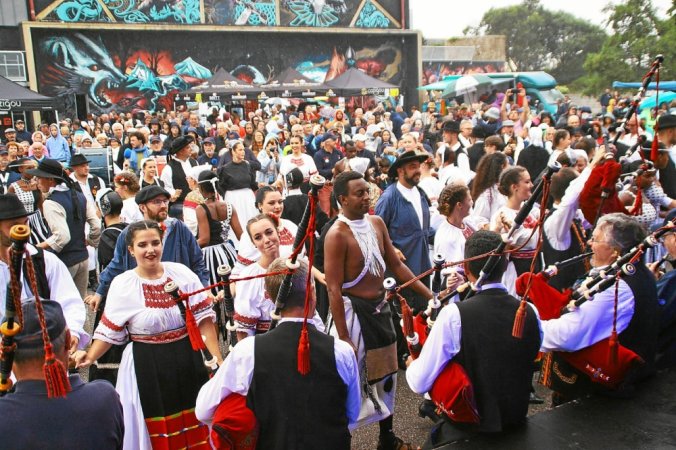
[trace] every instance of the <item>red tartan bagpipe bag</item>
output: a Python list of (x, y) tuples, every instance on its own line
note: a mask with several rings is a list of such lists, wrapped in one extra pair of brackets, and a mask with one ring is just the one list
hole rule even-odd
[[(616, 389), (623, 382), (630, 371), (636, 366), (644, 362), (638, 354), (616, 342), (616, 348), (612, 348), (610, 338), (606, 338), (588, 347), (574, 352), (556, 352), (556, 354), (577, 370), (587, 376), (593, 382), (604, 386), (609, 389)], [(562, 293), (548, 284), (544, 275), (540, 273), (533, 277), (528, 297), (535, 305), (540, 315), (541, 320), (549, 320), (559, 318), (563, 309), (570, 300), (570, 289)], [(518, 294), (523, 295), (532, 273), (525, 273), (517, 278), (515, 287)], [(545, 385), (550, 376), (552, 358), (548, 357), (543, 360), (542, 378)]]

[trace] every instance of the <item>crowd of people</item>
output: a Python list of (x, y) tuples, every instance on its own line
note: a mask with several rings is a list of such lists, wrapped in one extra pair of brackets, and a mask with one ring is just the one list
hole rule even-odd
[[(540, 317), (536, 305), (518, 301), (524, 276), (591, 250), (590, 260), (580, 259), (549, 280), (548, 285), (562, 291), (607, 268), (655, 230), (672, 223), (676, 206), (676, 114), (668, 106), (624, 119), (629, 104), (608, 98), (601, 113), (563, 101), (556, 115), (531, 110), (524, 92), (506, 92), (474, 105), (426, 103), (424, 111), (374, 103), (348, 112), (330, 105), (266, 106), (241, 116), (215, 107), (207, 118), (187, 109), (160, 113), (115, 113), (40, 125), (31, 134), (20, 119), (4, 132), (0, 155), (0, 299), (9, 279), (10, 228), (22, 224), (30, 226), (28, 253), (35, 262), (39, 293), (23, 283), (24, 321), (35, 320), (33, 296), (46, 299), (47, 328), (65, 365), (89, 371), (89, 397), (111, 397), (100, 378), (114, 383), (121, 404), (91, 401), (87, 415), (105, 418), (79, 437), (82, 448), (259, 448), (272, 449), (349, 448), (351, 430), (379, 422), (378, 450), (414, 448), (393, 431), (397, 374), (402, 369), (413, 392), (434, 393), (438, 381), (456, 362), (474, 390), (474, 421), (459, 427), (434, 396), (422, 399), (419, 413), (438, 422), (425, 446), (431, 449), (476, 432), (500, 432), (524, 423), (529, 402), (543, 402), (532, 389), (533, 371), (552, 372), (534, 365), (539, 351), (550, 354), (557, 368), (548, 379), (555, 405), (604, 388), (564, 357), (613, 339), (646, 363), (615, 390), (623, 389), (674, 362), (673, 343), (661, 335), (673, 322), (659, 306), (675, 302), (676, 231), (667, 230), (660, 244), (635, 263), (638, 271), (562, 317)], [(401, 303), (386, 297), (383, 282), (390, 275), (406, 287), (399, 292), (415, 314), (429, 316), (441, 296), (456, 293), (433, 319), (420, 356), (415, 360), (399, 323)], [(44, 355), (29, 348), (30, 336), (17, 339), (16, 392), (0, 399), (0, 407), (38, 408), (24, 396), (47, 394), (36, 385)], [(301, 222), (314, 176), (323, 177), (315, 209), (316, 244), (293, 248), (304, 231)], [(292, 271), (288, 297), (278, 317), (275, 303), (290, 255), (299, 253), (300, 266)], [(71, 392), (63, 399), (40, 403), (43, 412), (83, 398), (86, 386), (71, 374)], [(517, 227), (513, 225), (539, 182), (547, 183), (548, 203), (537, 202)], [(111, 165), (95, 176), (86, 149), (105, 148)], [(219, 268), (230, 268), (235, 312), (227, 313)], [(488, 256), (509, 232), (509, 256), (504, 255), (484, 274)], [(444, 260), (442, 292), (432, 292), (433, 255)], [(87, 307), (96, 313), (93, 334), (83, 330)], [(164, 288), (172, 283), (193, 296), (176, 298)], [(301, 370), (301, 343), (308, 341), (308, 370)], [(468, 301), (459, 287), (482, 280)], [(51, 418), (44, 432), (73, 428)], [(211, 354), (220, 368), (210, 375), (206, 357)], [(550, 181), (544, 175), (550, 166), (555, 172)]]

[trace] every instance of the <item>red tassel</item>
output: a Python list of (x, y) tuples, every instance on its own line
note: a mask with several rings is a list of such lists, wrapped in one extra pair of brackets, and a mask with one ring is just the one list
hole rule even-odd
[(405, 299), (401, 298), (400, 300), (401, 304), (401, 308), (403, 325), (403, 331), (404, 335), (408, 336), (412, 335), (414, 329), (413, 326), (413, 313)]
[(516, 313), (515, 319), (512, 332), (512, 336), (520, 340), (523, 336), (523, 332), (525, 324), (526, 310), (526, 302), (525, 298), (521, 300), (520, 305)]
[(298, 361), (297, 368), (299, 373), (304, 376), (310, 372), (310, 346), (308, 333), (306, 325), (304, 323), (301, 333), (298, 346), (298, 354), (297, 352)]
[(659, 141), (657, 133), (657, 129), (655, 126), (655, 134), (652, 142), (650, 158), (655, 163), (658, 157), (659, 149)]
[(190, 342), (193, 350), (196, 351), (207, 349), (201, 335), (200, 331), (193, 314), (189, 304), (188, 304), (186, 308), (186, 326)]
[(71, 391), (71, 386), (68, 378), (67, 371), (63, 363), (55, 358), (52, 349), (51, 343), (45, 346), (45, 362), (43, 366), (43, 372), (45, 377), (48, 397), (50, 398), (65, 397), (67, 393)]
[(619, 343), (617, 331), (613, 330), (609, 339), (609, 365), (616, 365), (618, 362), (618, 357)]
[(633, 216), (639, 216), (643, 214), (642, 199), (642, 189), (638, 188), (638, 190), (635, 201), (633, 206), (632, 213)]

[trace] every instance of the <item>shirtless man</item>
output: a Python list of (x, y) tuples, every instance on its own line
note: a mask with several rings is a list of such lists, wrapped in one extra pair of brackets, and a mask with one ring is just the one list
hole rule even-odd
[[(360, 173), (352, 171), (346, 171), (337, 176), (334, 183), (334, 193), (342, 209), (342, 213), (328, 232), (325, 241), (325, 260), (326, 280), (332, 317), (329, 327), (331, 334), (350, 344), (356, 352), (362, 385), (366, 387), (365, 393), (362, 397), (362, 408), (356, 427), (379, 421), (380, 427), (379, 450), (412, 448), (395, 436), (392, 429), (397, 368), (396, 337), (392, 322), (392, 315), (389, 303), (385, 302), (383, 283), (386, 267), (401, 283), (410, 280), (414, 275), (400, 260), (390, 239), (385, 225), (380, 217), (368, 215), (369, 205), (369, 186)], [(419, 281), (412, 285), (413, 289), (421, 295), (431, 299), (432, 292)]]

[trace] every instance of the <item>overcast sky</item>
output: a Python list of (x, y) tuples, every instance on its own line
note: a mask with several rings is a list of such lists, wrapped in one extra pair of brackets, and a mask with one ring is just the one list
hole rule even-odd
[[(434, 38), (438, 39), (456, 36), (462, 36), (463, 29), (468, 26), (477, 26), (480, 22), (484, 13), (493, 7), (502, 7), (522, 3), (522, 0), (410, 0), (411, 28), (421, 30), (425, 38)], [(546, 9), (555, 10), (562, 10), (602, 26), (608, 17), (602, 12), (603, 7), (609, 3), (619, 3), (618, 1), (600, 0), (541, 0), (540, 2)], [(661, 17), (666, 17), (666, 12), (671, 4), (671, 0), (653, 0), (653, 3)]]

